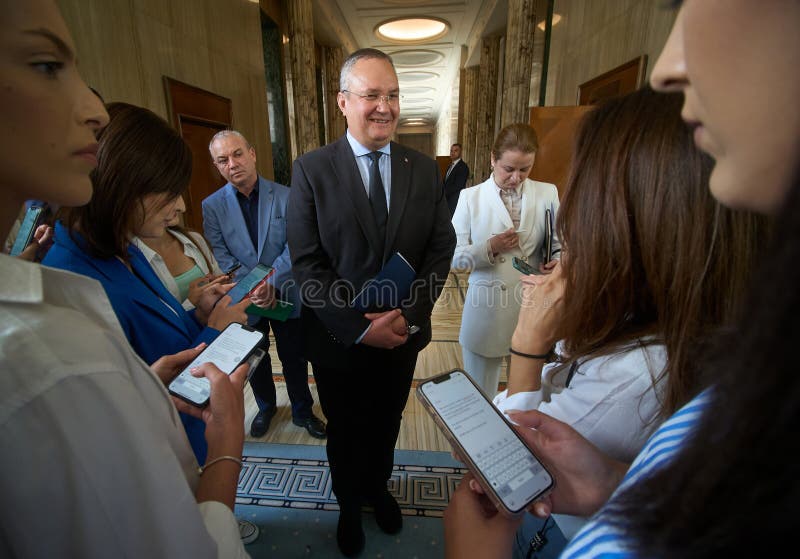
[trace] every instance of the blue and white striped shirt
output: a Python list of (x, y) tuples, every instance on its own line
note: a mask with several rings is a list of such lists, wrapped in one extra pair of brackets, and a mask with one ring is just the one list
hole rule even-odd
[[(710, 391), (706, 390), (693, 399), (666, 421), (650, 438), (632, 464), (614, 495), (618, 494), (671, 461), (678, 452), (689, 434), (694, 431), (710, 401)], [(612, 495), (611, 500), (597, 513), (569, 543), (560, 556), (561, 559), (622, 558), (634, 557), (624, 533), (624, 520), (614, 515), (616, 510)]]

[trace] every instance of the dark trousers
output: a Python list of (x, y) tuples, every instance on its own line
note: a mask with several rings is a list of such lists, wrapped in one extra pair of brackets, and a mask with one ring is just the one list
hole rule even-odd
[(367, 498), (385, 490), (393, 469), (394, 449), (399, 433), (403, 410), (408, 398), (417, 357), (416, 351), (403, 353), (358, 346), (352, 350), (360, 354), (354, 365), (344, 368), (338, 363), (313, 364), (313, 373), (316, 381), (320, 403), (327, 420), (327, 453), (332, 479), (332, 487), (341, 508), (357, 506), (363, 497)]
[(266, 354), (250, 378), (250, 383), (260, 410), (267, 410), (276, 406), (276, 389), (272, 374), (272, 365), (268, 350), (270, 342), (268, 336), (271, 328), (275, 336), (277, 352), (281, 363), (291, 405), (293, 419), (304, 419), (312, 416), (313, 399), (308, 386), (308, 362), (302, 357), (301, 344), (301, 319), (289, 319), (284, 322), (263, 317), (253, 326), (266, 335), (259, 347), (264, 350)]

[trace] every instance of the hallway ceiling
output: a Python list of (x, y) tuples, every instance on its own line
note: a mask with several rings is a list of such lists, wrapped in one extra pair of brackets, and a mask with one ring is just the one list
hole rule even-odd
[[(402, 95), (400, 125), (408, 125), (408, 119), (421, 118), (423, 127), (435, 125), (441, 112), (451, 104), (453, 119), (457, 116), (459, 75), (463, 45), (467, 59), (465, 65), (476, 64), (481, 37), (504, 32), (507, 7), (507, 0), (471, 0), (432, 2), (428, 0), (313, 0), (315, 38), (322, 45), (342, 45), (346, 55), (359, 48), (372, 47), (392, 55), (398, 75)], [(447, 33), (438, 39), (412, 45), (397, 44), (378, 37), (374, 30), (383, 22), (402, 17), (422, 17), (426, 16), (444, 20), (449, 26)]]

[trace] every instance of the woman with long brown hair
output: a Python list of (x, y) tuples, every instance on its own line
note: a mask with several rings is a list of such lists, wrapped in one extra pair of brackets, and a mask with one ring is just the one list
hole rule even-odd
[[(565, 424), (537, 411), (511, 415), (524, 428), (519, 431), (558, 479), (554, 492), (531, 508), (542, 517), (554, 511), (596, 516), (572, 541), (561, 557), (723, 557), (753, 554), (770, 557), (785, 555), (798, 526), (791, 512), (800, 497), (796, 462), (790, 458), (800, 452), (800, 384), (797, 372), (800, 302), (798, 256), (800, 249), (800, 120), (796, 102), (800, 92), (797, 58), (800, 43), (795, 24), (800, 18), (800, 1), (778, 0), (757, 4), (744, 0), (686, 0), (678, 13), (673, 30), (651, 76), (652, 85), (661, 91), (683, 93), (682, 118), (689, 124), (696, 145), (716, 160), (709, 181), (710, 192), (723, 204), (776, 216), (773, 234), (737, 323), (714, 342), (710, 357), (698, 355), (703, 370), (689, 400), (658, 428), (631, 465), (613, 460)], [(479, 501), (465, 483), (448, 509), (448, 556), (456, 557), (466, 548), (472, 557), (508, 557), (496, 545), (505, 541), (515, 522), (480, 514)], [(670, 215), (660, 218), (662, 226), (670, 226)]]
[[(564, 248), (562, 262), (550, 276), (532, 276), (525, 279), (524, 299), (511, 344), (512, 356), (507, 390), (494, 400), (502, 410), (538, 409), (569, 424), (616, 460), (632, 461), (659, 422), (688, 400), (698, 382), (694, 356), (708, 333), (731, 321), (737, 308), (756, 253), (762, 228), (756, 216), (723, 208), (711, 196), (706, 186), (712, 161), (694, 147), (689, 129), (680, 121), (681, 95), (663, 95), (648, 88), (607, 102), (585, 115), (578, 132), (572, 173), (561, 204), (558, 227)], [(572, 535), (580, 523), (564, 517), (557, 519), (566, 535)], [(530, 355), (546, 355), (558, 340), (558, 358), (549, 364)], [(671, 225), (665, 228), (662, 216), (669, 215)]]

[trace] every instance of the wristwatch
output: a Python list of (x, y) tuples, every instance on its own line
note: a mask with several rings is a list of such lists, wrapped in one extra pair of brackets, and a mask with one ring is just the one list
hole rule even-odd
[(406, 325), (406, 333), (410, 336), (419, 332), (420, 328), (419, 326), (413, 325), (411, 324), (405, 316), (402, 317), (404, 318)]

